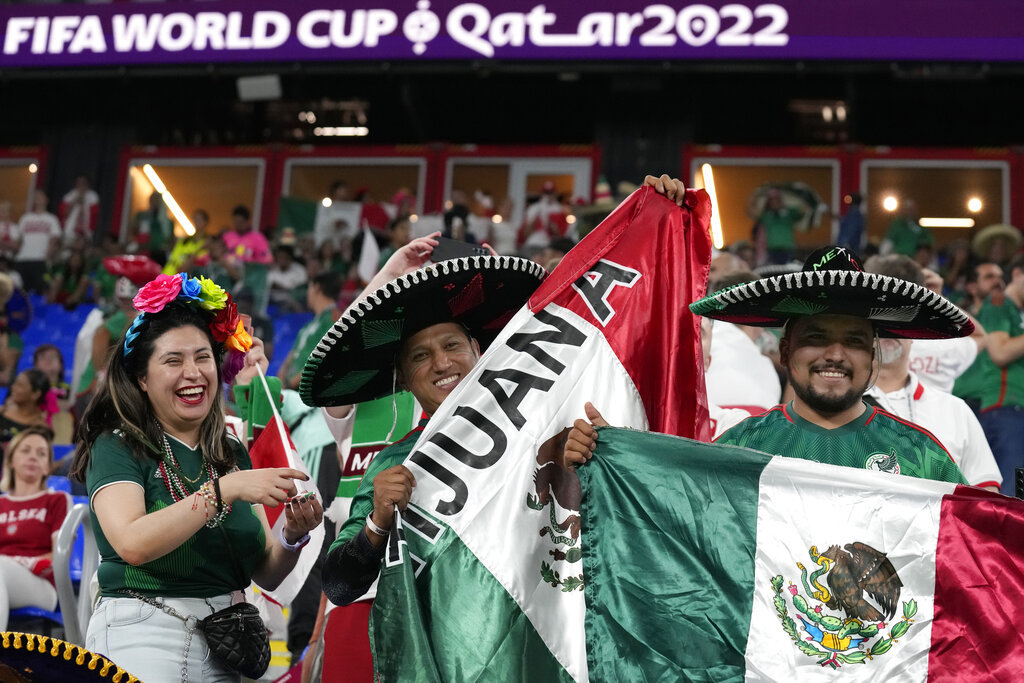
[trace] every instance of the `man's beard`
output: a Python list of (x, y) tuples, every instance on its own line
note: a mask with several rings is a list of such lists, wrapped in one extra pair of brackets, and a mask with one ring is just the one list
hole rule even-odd
[[(806, 385), (802, 386), (796, 383), (792, 383), (795, 394), (809, 407), (816, 412), (823, 415), (835, 415), (851, 408), (861, 401), (862, 397), (868, 386), (867, 382), (859, 388), (853, 386), (846, 392), (840, 395), (826, 394), (819, 392), (812, 387), (809, 380)], [(844, 372), (848, 370), (843, 368)]]

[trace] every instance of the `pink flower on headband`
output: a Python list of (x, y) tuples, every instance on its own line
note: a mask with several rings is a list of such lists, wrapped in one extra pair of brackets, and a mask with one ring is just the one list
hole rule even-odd
[(181, 291), (182, 281), (180, 275), (173, 275), (161, 274), (141, 288), (138, 293), (133, 299), (133, 303), (137, 311), (148, 313), (156, 313), (161, 311), (166, 305), (177, 297)]

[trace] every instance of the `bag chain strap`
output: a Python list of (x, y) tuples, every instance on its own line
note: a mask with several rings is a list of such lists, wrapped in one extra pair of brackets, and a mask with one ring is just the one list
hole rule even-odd
[(157, 608), (169, 615), (177, 618), (184, 622), (186, 632), (181, 673), (181, 683), (188, 683), (188, 655), (194, 632), (199, 628), (200, 620), (194, 615), (184, 616), (172, 607), (165, 603), (128, 589), (121, 589), (120, 592)]

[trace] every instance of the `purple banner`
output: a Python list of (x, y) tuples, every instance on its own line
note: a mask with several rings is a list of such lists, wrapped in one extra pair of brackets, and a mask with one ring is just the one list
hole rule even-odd
[(429, 0), (346, 4), (343, 10), (307, 0), (287, 2), (212, 0), (206, 2), (33, 5), (0, 6), (0, 68), (227, 62), (483, 60), (619, 60), (672, 59), (1024, 61), (1024, 23), (1017, 0), (778, 0), (774, 2), (644, 3), (633, 0), (563, 1), (531, 5), (518, 0), (460, 2)]

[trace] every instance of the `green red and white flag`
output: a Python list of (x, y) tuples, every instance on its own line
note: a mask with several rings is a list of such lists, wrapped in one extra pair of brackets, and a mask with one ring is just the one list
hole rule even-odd
[[(247, 422), (249, 434), (249, 454), (254, 469), (265, 468), (290, 468), (298, 470), (310, 477), (308, 481), (294, 480), (298, 493), (311, 491), (321, 500), (315, 480), (298, 454), (278, 409), (278, 402), (272, 397), (281, 395), (280, 380), (276, 378), (265, 378), (261, 372), (248, 387), (247, 408)], [(310, 541), (301, 553), (295, 566), (276, 589), (261, 591), (280, 605), (289, 605), (301, 589), (317, 559), (323, 543), (325, 531), (323, 523), (310, 531)], [(264, 506), (265, 513), (274, 535), (279, 537), (286, 521), (283, 504), (272, 507)]]
[(1018, 680), (1024, 668), (1024, 635), (1018, 625), (1024, 613), (1019, 596), (1024, 586), (1024, 502), (980, 489), (768, 455), (738, 447), (711, 445), (662, 435), (602, 428), (595, 457), (582, 469), (586, 645), (590, 677), (595, 680), (902, 681)]
[(507, 325), (476, 366), (430, 420), (405, 463), (417, 480), (412, 499), (390, 541), (372, 613), (371, 641), (379, 681), (589, 680), (584, 563), (587, 542), (581, 535), (579, 478), (557, 464), (563, 438), (587, 401), (593, 401), (611, 423), (707, 440), (709, 432), (697, 320), (686, 306), (703, 294), (710, 258), (710, 202), (705, 192), (688, 192), (684, 209), (645, 187), (632, 195), (570, 252), (520, 312)]

